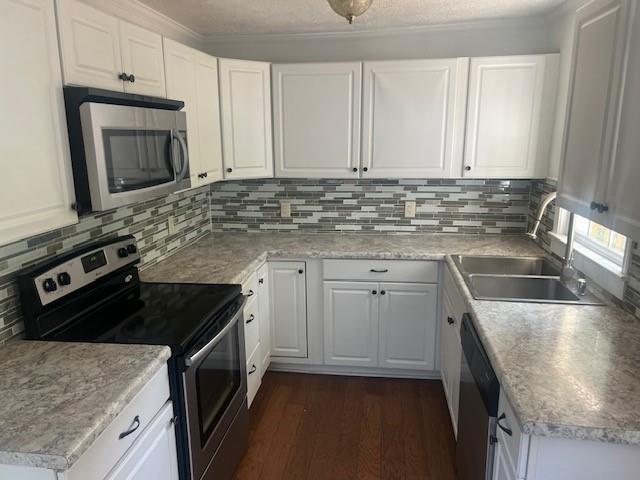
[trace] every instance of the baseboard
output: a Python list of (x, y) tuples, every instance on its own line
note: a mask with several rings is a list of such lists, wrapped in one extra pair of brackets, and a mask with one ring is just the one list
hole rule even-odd
[(298, 364), (276, 363), (272, 362), (267, 371), (281, 372), (330, 375), (343, 376), (359, 376), (370, 377), (393, 378), (421, 379), (430, 380), (441, 380), (441, 376), (439, 371), (424, 371), (410, 370), (388, 369), (357, 367), (347, 367), (327, 365), (304, 365)]

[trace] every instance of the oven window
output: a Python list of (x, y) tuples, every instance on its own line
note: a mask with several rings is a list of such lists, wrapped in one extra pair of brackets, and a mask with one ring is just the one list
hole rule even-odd
[(197, 394), (201, 439), (201, 446), (204, 445), (235, 395), (241, 387), (240, 352), (238, 342), (238, 324), (236, 324), (199, 366), (196, 372), (196, 390)]
[(117, 193), (140, 189), (173, 182), (175, 177), (171, 154), (171, 130), (166, 130), (103, 129), (109, 193)]

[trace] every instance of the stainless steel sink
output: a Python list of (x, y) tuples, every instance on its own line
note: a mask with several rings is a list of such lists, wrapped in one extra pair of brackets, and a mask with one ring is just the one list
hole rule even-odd
[(497, 300), (523, 302), (548, 303), (578, 304), (601, 305), (601, 301), (588, 292), (585, 296), (577, 295), (557, 278), (553, 277), (509, 276), (469, 275), (467, 283), (475, 299), (488, 300)]
[(455, 255), (453, 259), (474, 298), (480, 300), (508, 301), (517, 302), (548, 303), (594, 305), (603, 305), (602, 301), (588, 291), (585, 295), (578, 295), (573, 286), (568, 286), (560, 281), (560, 270), (544, 257), (519, 257), (477, 256)]
[(529, 276), (545, 276), (556, 277), (560, 275), (560, 270), (547, 259), (543, 257), (511, 257), (489, 256), (475, 256), (457, 255), (452, 257), (462, 274), (506, 275)]

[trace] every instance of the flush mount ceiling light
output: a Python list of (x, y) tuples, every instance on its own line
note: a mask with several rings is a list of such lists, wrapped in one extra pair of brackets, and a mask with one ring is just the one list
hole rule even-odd
[(327, 0), (333, 10), (339, 15), (346, 18), (351, 25), (355, 18), (365, 13), (372, 3), (372, 0)]

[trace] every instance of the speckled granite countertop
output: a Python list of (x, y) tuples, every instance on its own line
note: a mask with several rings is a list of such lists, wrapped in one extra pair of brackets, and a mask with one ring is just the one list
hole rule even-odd
[(241, 283), (269, 258), (371, 258), (444, 260), (449, 264), (502, 385), (521, 422), (524, 432), (529, 434), (640, 445), (640, 321), (615, 306), (584, 306), (482, 301), (474, 300), (450, 256), (454, 254), (521, 255), (540, 255), (544, 252), (525, 236), (401, 235), (360, 235), (215, 233), (141, 273), (143, 280), (152, 281), (223, 283)]
[(68, 470), (74, 463), (170, 357), (170, 348), (162, 346), (42, 342), (16, 340), (3, 345), (0, 352), (0, 463), (38, 467), (57, 470)]

